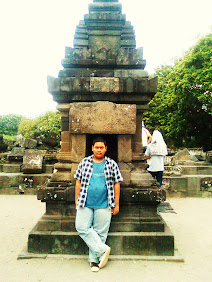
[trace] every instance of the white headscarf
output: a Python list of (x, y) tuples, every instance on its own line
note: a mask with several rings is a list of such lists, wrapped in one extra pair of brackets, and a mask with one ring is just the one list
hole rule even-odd
[(150, 154), (153, 155), (160, 155), (164, 156), (168, 154), (167, 150), (167, 146), (160, 131), (156, 130), (154, 130), (152, 137), (151, 143), (148, 145), (150, 150)]

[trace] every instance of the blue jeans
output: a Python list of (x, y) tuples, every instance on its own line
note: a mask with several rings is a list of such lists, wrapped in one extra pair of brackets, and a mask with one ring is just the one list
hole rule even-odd
[(164, 171), (159, 171), (155, 172), (149, 171), (149, 173), (153, 176), (151, 177), (156, 178), (157, 182), (159, 182), (160, 186), (162, 186), (163, 172)]
[(85, 207), (81, 208), (77, 208), (75, 226), (77, 231), (88, 247), (89, 249), (89, 262), (94, 262), (99, 263), (99, 258), (105, 251), (107, 247), (105, 243), (107, 238), (111, 220), (111, 208), (108, 207), (103, 209), (94, 209)]

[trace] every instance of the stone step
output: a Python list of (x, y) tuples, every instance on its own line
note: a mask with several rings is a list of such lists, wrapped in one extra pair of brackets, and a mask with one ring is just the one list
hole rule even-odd
[(171, 176), (196, 175), (212, 175), (212, 165), (208, 165), (200, 163), (201, 164), (196, 165), (192, 164), (188, 165), (175, 165), (177, 166), (166, 165), (164, 168), (164, 176)]
[(163, 182), (167, 187), (168, 194), (175, 192), (180, 192), (182, 196), (195, 197), (193, 196), (200, 197), (211, 197), (212, 195), (212, 174), (208, 175), (192, 175), (172, 176), (168, 177), (164, 176), (163, 181)]
[(164, 232), (164, 224), (161, 222), (138, 222), (132, 222), (131, 220), (129, 221), (120, 222), (117, 224), (111, 224), (110, 231), (113, 232)]
[[(112, 220), (110, 228), (110, 232), (164, 232), (165, 226), (165, 224), (163, 220), (161, 220), (153, 218), (149, 218), (149, 220), (146, 218), (141, 218), (133, 217), (126, 219), (127, 218), (120, 219), (117, 217), (113, 217)], [(75, 232), (75, 216), (48, 215), (44, 214), (38, 222), (37, 225), (37, 230), (42, 231), (56, 231), (71, 232)]]
[(46, 173), (38, 174), (34, 174), (14, 173), (7, 173), (1, 172), (0, 175), (0, 194), (2, 189), (3, 191), (5, 187), (6, 188), (8, 189), (11, 188), (11, 193), (18, 191), (18, 190), (20, 186), (21, 185), (23, 189), (37, 188), (37, 186), (43, 185), (51, 176), (53, 174)]
[(182, 175), (212, 175), (212, 166), (206, 165), (208, 166), (181, 166), (182, 170)]
[(22, 164), (3, 164), (3, 169), (1, 170), (5, 173), (17, 173), (21, 172), (21, 168)]
[[(2, 172), (7, 173), (18, 173), (22, 172), (22, 163), (19, 163), (15, 164), (3, 164), (2, 167)], [(54, 165), (52, 164), (44, 164), (42, 167), (42, 172), (49, 173), (53, 173)]]
[(197, 161), (199, 162), (191, 161), (178, 161), (180, 160), (176, 161), (176, 165), (189, 166), (205, 166), (210, 165), (208, 166), (212, 165), (206, 161)]
[[(108, 235), (107, 243), (111, 248), (111, 255), (146, 255), (144, 256), (153, 255), (174, 256), (174, 236), (166, 224), (164, 232), (110, 232)], [(82, 255), (88, 254), (88, 249), (86, 245), (76, 232), (48, 231), (38, 231), (37, 226), (29, 233), (28, 242), (28, 253), (57, 254)]]

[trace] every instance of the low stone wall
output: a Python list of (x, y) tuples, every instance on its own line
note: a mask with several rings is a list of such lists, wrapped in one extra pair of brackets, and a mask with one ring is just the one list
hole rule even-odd
[(1, 174), (0, 172), (0, 194), (36, 194), (38, 188), (50, 179), (52, 174), (47, 173), (39, 174), (33, 174), (13, 173), (6, 173), (2, 172)]
[(28, 194), (37, 194), (37, 188), (41, 186), (51, 178), (54, 169), (54, 165), (57, 161), (56, 157), (57, 151), (55, 150), (40, 150), (36, 148), (32, 149), (28, 149), (20, 147), (14, 147), (10, 152), (1, 153), (0, 164), (0, 194), (17, 194), (21, 193)]

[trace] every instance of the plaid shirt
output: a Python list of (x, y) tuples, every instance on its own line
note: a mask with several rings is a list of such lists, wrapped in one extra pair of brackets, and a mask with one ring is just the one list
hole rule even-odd
[[(86, 202), (88, 186), (93, 172), (93, 155), (90, 155), (92, 156), (86, 157), (80, 162), (74, 175), (74, 178), (80, 181), (81, 182), (81, 186), (80, 193), (78, 198), (77, 205), (80, 207), (84, 207)], [(111, 208), (115, 207), (114, 192), (114, 184), (118, 182), (123, 181), (123, 179), (118, 166), (116, 162), (108, 157), (105, 156), (105, 162), (104, 171), (106, 184), (108, 192), (108, 204)]]

